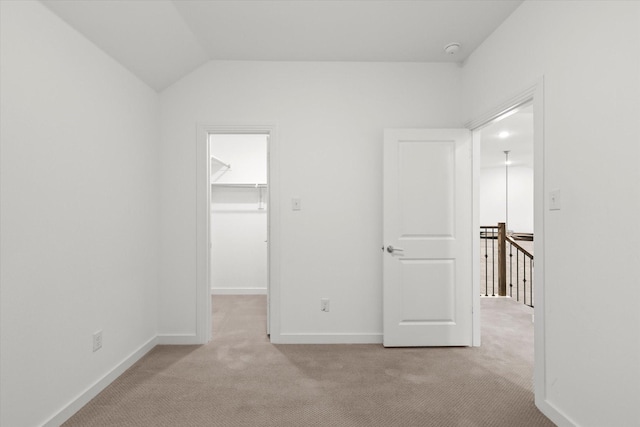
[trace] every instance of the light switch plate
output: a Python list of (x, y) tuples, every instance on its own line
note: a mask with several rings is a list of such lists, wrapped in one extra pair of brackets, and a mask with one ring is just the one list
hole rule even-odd
[(292, 210), (295, 211), (300, 211), (301, 209), (301, 199), (299, 198), (292, 198)]

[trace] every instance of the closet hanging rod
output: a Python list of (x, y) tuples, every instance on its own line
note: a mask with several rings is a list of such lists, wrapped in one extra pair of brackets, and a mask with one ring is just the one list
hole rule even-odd
[(210, 184), (213, 186), (222, 187), (246, 188), (267, 188), (267, 184), (265, 183), (219, 183), (215, 182)]

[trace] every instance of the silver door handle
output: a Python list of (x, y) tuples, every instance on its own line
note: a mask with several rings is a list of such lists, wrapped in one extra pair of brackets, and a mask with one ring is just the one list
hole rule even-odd
[(404, 249), (402, 248), (395, 248), (391, 245), (387, 246), (387, 252), (393, 254), (396, 252), (404, 252)]

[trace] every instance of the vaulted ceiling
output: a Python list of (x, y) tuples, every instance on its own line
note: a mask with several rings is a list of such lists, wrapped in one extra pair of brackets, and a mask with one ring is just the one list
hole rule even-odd
[[(446, 62), (462, 62), (518, 7), (522, 0), (425, 0), (419, 1), (391, 0), (233, 0), (229, 1), (205, 0), (41, 0), (47, 7), (157, 91), (161, 91), (209, 60), (317, 61)], [(456, 55), (448, 55), (442, 48), (450, 42), (459, 42), (462, 47)]]

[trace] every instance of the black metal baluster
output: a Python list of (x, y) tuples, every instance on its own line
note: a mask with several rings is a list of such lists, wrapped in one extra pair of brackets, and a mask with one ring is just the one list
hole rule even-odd
[(526, 275), (526, 260), (524, 257), (524, 252), (523, 255), (523, 292), (524, 304), (527, 305), (526, 296), (526, 282), (527, 284)]
[(517, 301), (519, 301), (519, 282), (520, 284), (519, 277), (519, 249), (517, 249), (516, 252), (516, 285), (517, 297)]
[(486, 228), (484, 233), (485, 247), (485, 296), (489, 295), (488, 294), (488, 253), (487, 230)]
[(495, 230), (496, 229), (492, 228), (492, 296), (495, 296)]
[(509, 248), (509, 279), (510, 295), (511, 299), (512, 297), (512, 290), (513, 286), (512, 281), (512, 256), (513, 258), (512, 251), (513, 245), (510, 241), (509, 243), (510, 247)]
[(533, 307), (534, 307), (533, 298), (533, 269), (533, 259), (531, 258), (529, 259), (530, 267), (530, 306)]

